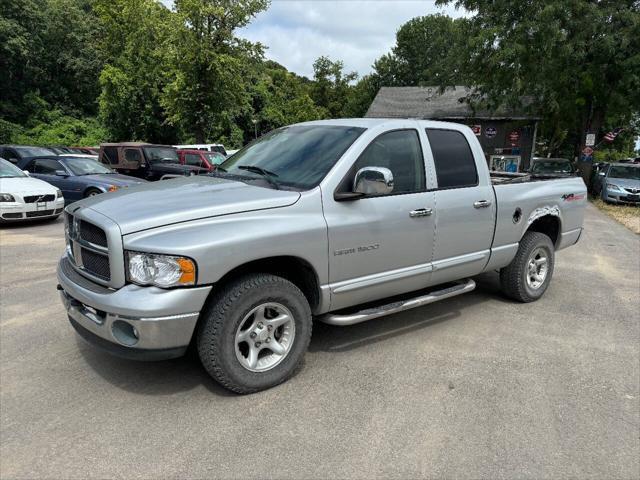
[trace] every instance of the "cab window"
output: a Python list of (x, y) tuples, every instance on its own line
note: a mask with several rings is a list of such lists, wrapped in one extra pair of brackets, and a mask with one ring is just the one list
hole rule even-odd
[(384, 133), (371, 142), (356, 162), (352, 174), (352, 180), (359, 169), (366, 167), (383, 167), (388, 169), (393, 173), (394, 187), (391, 194), (397, 194), (421, 192), (426, 190), (424, 162), (417, 130), (398, 130)]
[(185, 163), (188, 165), (200, 167), (202, 163), (202, 161), (200, 155), (194, 154), (185, 154)]
[(125, 149), (124, 154), (125, 161), (130, 162), (141, 162), (142, 160), (141, 152), (137, 149)]
[(33, 169), (28, 170), (37, 174), (54, 175), (59, 170), (66, 171), (59, 161), (51, 159), (37, 159), (32, 163)]

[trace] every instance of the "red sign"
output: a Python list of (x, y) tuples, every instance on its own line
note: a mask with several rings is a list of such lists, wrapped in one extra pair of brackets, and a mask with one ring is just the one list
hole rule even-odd
[(585, 147), (582, 151), (582, 153), (586, 156), (591, 156), (593, 153), (593, 148), (589, 147)]
[(517, 146), (520, 138), (520, 133), (518, 130), (514, 130), (509, 133), (508, 137), (510, 142), (511, 142), (511, 146)]
[(471, 125), (470, 127), (475, 135), (478, 136), (482, 135), (481, 134), (481, 125)]

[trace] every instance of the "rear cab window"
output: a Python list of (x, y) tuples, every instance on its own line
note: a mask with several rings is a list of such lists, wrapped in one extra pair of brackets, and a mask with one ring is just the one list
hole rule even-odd
[(462, 132), (454, 130), (427, 128), (426, 132), (434, 159), (438, 189), (447, 189), (473, 187), (478, 185), (478, 174), (474, 156), (468, 143)]

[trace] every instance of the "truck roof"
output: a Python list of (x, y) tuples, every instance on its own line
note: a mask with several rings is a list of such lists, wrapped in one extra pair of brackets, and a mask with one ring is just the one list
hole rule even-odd
[(299, 123), (295, 125), (327, 125), (346, 126), (364, 128), (372, 128), (380, 126), (406, 125), (406, 121), (417, 121), (426, 126), (426, 127), (441, 128), (445, 127), (459, 129), (466, 127), (459, 123), (438, 121), (422, 119), (410, 118), (398, 119), (400, 118), (345, 118), (341, 119), (319, 120)]

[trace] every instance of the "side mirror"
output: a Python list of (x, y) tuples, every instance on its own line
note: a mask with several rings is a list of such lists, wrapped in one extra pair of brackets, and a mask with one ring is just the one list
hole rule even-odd
[(68, 175), (66, 171), (62, 170), (56, 170), (55, 173), (56, 176), (64, 177), (68, 177)]
[(28, 170), (23, 170), (23, 172), (26, 176), (30, 176), (30, 174)]
[(353, 186), (353, 192), (362, 195), (386, 195), (392, 193), (394, 186), (394, 181), (392, 172), (389, 169), (381, 167), (366, 167), (359, 170), (356, 174)]

